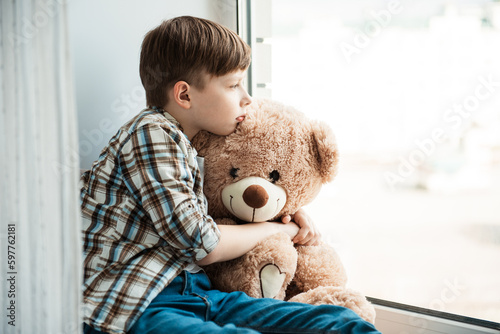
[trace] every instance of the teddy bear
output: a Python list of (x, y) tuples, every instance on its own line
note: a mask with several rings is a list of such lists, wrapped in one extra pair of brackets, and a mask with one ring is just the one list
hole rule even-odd
[[(302, 113), (292, 107), (270, 99), (254, 99), (247, 111), (246, 119), (238, 125), (234, 133), (227, 136), (219, 136), (202, 131), (193, 139), (192, 144), (203, 159), (204, 191), (208, 202), (208, 212), (218, 224), (242, 224), (250, 222), (279, 221), (283, 215), (293, 215), (298, 209), (312, 201), (325, 183), (332, 181), (337, 172), (338, 164), (338, 152), (335, 138), (331, 130), (325, 123), (309, 119)], [(375, 315), (374, 308), (361, 293), (346, 287), (347, 275), (340, 259), (334, 249), (325, 243), (315, 246), (298, 246), (293, 244), (289, 236), (284, 233), (278, 233), (262, 241), (253, 249), (237, 259), (209, 265), (204, 268), (214, 287), (222, 292), (242, 291), (255, 298), (269, 298), (313, 304), (333, 304), (350, 308), (367, 321), (374, 323)]]

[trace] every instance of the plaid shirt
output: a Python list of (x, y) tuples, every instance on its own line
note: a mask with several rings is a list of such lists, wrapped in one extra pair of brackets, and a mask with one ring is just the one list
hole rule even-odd
[(81, 205), (83, 221), (84, 259), (84, 320), (98, 330), (111, 333), (123, 333), (131, 327), (149, 304), (187, 265), (203, 258), (214, 249), (221, 237), (214, 221), (207, 214), (207, 204), (202, 189), (202, 177), (196, 158), (196, 152), (174, 118), (168, 114), (157, 110), (145, 109), (120, 129), (103, 150), (91, 170), (81, 176)]

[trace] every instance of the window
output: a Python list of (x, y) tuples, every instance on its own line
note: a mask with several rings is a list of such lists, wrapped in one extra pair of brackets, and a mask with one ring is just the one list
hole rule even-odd
[(374, 298), (500, 323), (500, 3), (486, 0), (440, 1), (381, 1), (273, 0), (269, 1), (249, 1), (252, 25), (245, 25), (254, 53), (249, 82), (253, 97), (266, 96), (293, 105), (310, 117), (323, 120), (330, 124), (336, 134), (341, 154), (340, 170), (336, 179), (324, 188), (308, 210), (323, 232), (324, 239), (337, 249), (348, 271), (350, 286)]

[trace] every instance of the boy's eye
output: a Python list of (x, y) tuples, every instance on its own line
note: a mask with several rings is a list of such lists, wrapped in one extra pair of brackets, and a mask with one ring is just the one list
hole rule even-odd
[(230, 87), (234, 89), (235, 88), (239, 87), (239, 83), (231, 86)]
[(233, 179), (237, 178), (238, 176), (238, 174), (239, 168), (233, 168), (230, 170), (230, 174)]
[(280, 176), (279, 172), (277, 170), (273, 170), (269, 175), (270, 180), (271, 178), (272, 183), (274, 183), (279, 180)]

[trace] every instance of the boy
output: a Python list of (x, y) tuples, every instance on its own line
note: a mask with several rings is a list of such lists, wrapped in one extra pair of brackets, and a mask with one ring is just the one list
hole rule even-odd
[(148, 107), (121, 128), (112, 139), (89, 171), (82, 175), (81, 202), (83, 222), (85, 279), (84, 284), (84, 333), (198, 333), (276, 331), (301, 332), (301, 327), (310, 334), (312, 328), (374, 332), (373, 327), (345, 308), (330, 306), (318, 307), (296, 303), (289, 303), (267, 299), (253, 299), (240, 292), (230, 294), (212, 290), (207, 277), (199, 266), (235, 258), (244, 254), (265, 238), (280, 231), (287, 233), (293, 241), (302, 244), (315, 244), (319, 237), (307, 216), (300, 211), (294, 217), (297, 224), (289, 223), (290, 217), (283, 218), (283, 223), (256, 223), (238, 226), (218, 226), (207, 214), (206, 200), (203, 194), (201, 174), (190, 140), (202, 129), (221, 135), (229, 135), (245, 117), (245, 110), (252, 100), (241, 84), (251, 59), (249, 47), (233, 32), (211, 21), (190, 17), (179, 17), (164, 22), (146, 35), (142, 45), (140, 64), (141, 79), (145, 88)]

